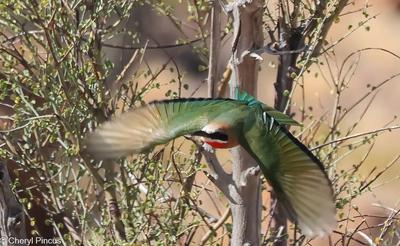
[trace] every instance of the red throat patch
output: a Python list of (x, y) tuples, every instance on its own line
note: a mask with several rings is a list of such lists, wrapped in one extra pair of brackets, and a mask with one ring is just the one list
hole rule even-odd
[(224, 142), (211, 141), (207, 141), (205, 142), (214, 148), (226, 148), (228, 147), (228, 143)]

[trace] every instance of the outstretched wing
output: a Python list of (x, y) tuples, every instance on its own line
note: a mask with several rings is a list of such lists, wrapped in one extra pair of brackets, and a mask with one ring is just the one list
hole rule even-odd
[(142, 107), (139, 107), (122, 114), (114, 119), (103, 124), (94, 132), (89, 135), (86, 141), (86, 148), (89, 153), (97, 159), (105, 159), (116, 158), (133, 153), (140, 153), (148, 150), (157, 145), (166, 143), (174, 138), (201, 130), (207, 124), (219, 115), (233, 110), (240, 110), (240, 107), (246, 104), (234, 100), (216, 99), (178, 99), (174, 100), (158, 101)]
[(336, 212), (332, 187), (321, 162), (300, 142), (285, 128), (274, 121), (268, 115), (264, 115), (264, 119), (257, 120), (259, 125), (246, 133), (244, 146), (247, 150), (258, 162), (264, 174), (276, 193), (279, 200), (285, 207), (289, 217), (293, 221), (297, 222), (303, 234), (309, 237), (321, 236), (331, 232), (336, 227)]

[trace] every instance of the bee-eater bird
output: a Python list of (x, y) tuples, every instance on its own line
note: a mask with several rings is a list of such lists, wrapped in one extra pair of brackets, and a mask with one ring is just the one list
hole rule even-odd
[(108, 159), (117, 158), (135, 153), (142, 153), (150, 150), (157, 145), (164, 144), (177, 137), (186, 135), (199, 136), (203, 142), (215, 148), (229, 148), (240, 145), (251, 155), (258, 164), (265, 177), (274, 190), (279, 201), (283, 204), (288, 216), (291, 221), (296, 222), (304, 235), (308, 237), (323, 236), (330, 232), (336, 225), (334, 196), (331, 184), (321, 162), (298, 140), (282, 125), (295, 125), (299, 123), (284, 114), (260, 102), (246, 93), (239, 93), (238, 100), (226, 99), (177, 99), (153, 102), (145, 106), (135, 108), (102, 125), (93, 133), (89, 134), (86, 144), (87, 151), (97, 159)]

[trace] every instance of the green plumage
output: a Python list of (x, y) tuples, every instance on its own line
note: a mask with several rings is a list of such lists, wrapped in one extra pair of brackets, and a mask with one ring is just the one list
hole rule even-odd
[(330, 182), (325, 173), (323, 166), (315, 156), (289, 132), (281, 125), (300, 125), (295, 121), (282, 113), (260, 102), (246, 93), (242, 93), (237, 96), (238, 100), (222, 99), (180, 99), (154, 102), (142, 107), (136, 108), (103, 125), (87, 138), (87, 150), (95, 157), (99, 159), (116, 158), (133, 153), (139, 153), (150, 150), (157, 145), (166, 143), (171, 140), (180, 136), (193, 134), (200, 131), (204, 135), (221, 132), (227, 135), (229, 139), (237, 138), (239, 144), (257, 161), (264, 175), (277, 194), (278, 198), (284, 205), (291, 220), (297, 222), (305, 235), (312, 237), (329, 233), (336, 224), (335, 215), (335, 209)]

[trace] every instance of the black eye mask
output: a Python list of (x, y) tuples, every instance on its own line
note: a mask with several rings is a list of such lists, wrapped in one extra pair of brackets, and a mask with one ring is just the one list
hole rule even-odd
[(224, 141), (224, 142), (228, 141), (228, 135), (224, 133), (220, 132), (208, 133), (204, 131), (197, 131), (190, 135), (206, 137), (210, 139)]

